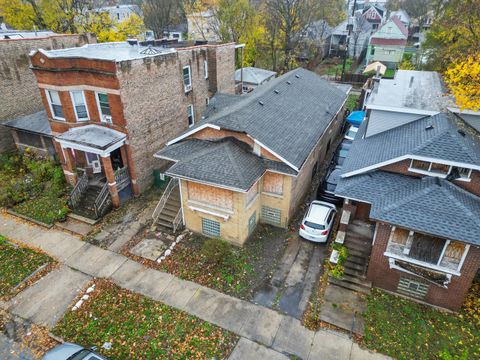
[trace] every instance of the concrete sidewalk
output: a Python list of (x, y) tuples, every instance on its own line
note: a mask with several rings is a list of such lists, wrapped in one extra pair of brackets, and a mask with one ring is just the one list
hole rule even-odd
[[(70, 296), (77, 283), (82, 283), (90, 277), (100, 277), (109, 279), (120, 286), (194, 315), (204, 320), (231, 331), (242, 337), (231, 355), (231, 359), (287, 359), (287, 355), (294, 355), (304, 360), (323, 359), (387, 359), (387, 357), (361, 349), (343, 334), (322, 330), (314, 332), (303, 327), (300, 321), (292, 317), (280, 314), (270, 309), (226, 295), (198, 284), (180, 279), (170, 274), (148, 268), (121, 255), (86, 243), (74, 236), (55, 229), (47, 229), (27, 224), (12, 217), (0, 214), (0, 233), (11, 239), (40, 249), (58, 259), (62, 263), (63, 273), (55, 274), (68, 284), (69, 289), (65, 288), (65, 297)], [(11, 301), (11, 308), (19, 315), (34, 320), (39, 319), (48, 326), (53, 326), (58, 319), (58, 311), (51, 311), (53, 318), (48, 319), (26, 306), (22, 306), (22, 293)], [(44, 313), (51, 303), (51, 297), (43, 295), (35, 307)], [(40, 281), (29, 289), (28, 297), (35, 298), (35, 291), (45, 294), (45, 290)], [(68, 268), (79, 271), (78, 279), (70, 282), (63, 280)]]

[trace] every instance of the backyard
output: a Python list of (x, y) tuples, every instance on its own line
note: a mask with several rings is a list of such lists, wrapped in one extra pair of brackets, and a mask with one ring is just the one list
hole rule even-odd
[(53, 265), (54, 261), (48, 256), (42, 253), (8, 242), (4, 236), (0, 235), (0, 300), (7, 300), (21, 290), (22, 285), (27, 285), (26, 282), (35, 280), (42, 275), (44, 270), (48, 271), (49, 265)]
[(39, 159), (29, 155), (13, 154), (0, 155), (0, 206), (8, 208), (19, 214), (48, 225), (52, 224), (56, 221), (64, 219), (68, 212), (65, 180), (63, 172), (61, 167), (52, 161)]
[(463, 308), (459, 314), (455, 314), (439, 311), (431, 307), (421, 305), (415, 302), (374, 289), (368, 299), (368, 306), (365, 316), (365, 336), (363, 340), (364, 345), (371, 349), (394, 357), (399, 360), (416, 359), (439, 359), (443, 360), (458, 359), (464, 360), (480, 358), (480, 306), (479, 302), (480, 284), (476, 283), (472, 288)]
[(226, 359), (233, 349), (238, 339), (236, 335), (181, 311), (165, 305), (138, 294), (122, 289), (107, 281), (97, 281), (95, 289), (90, 295), (89, 299), (77, 310), (68, 312), (52, 331), (56, 335), (61, 337), (65, 340), (87, 346), (97, 346), (100, 353), (112, 359), (156, 359), (160, 358), (179, 359)]

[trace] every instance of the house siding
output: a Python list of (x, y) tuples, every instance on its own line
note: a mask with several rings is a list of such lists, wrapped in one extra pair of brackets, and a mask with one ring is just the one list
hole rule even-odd
[(429, 289), (423, 301), (437, 306), (455, 311), (459, 310), (478, 270), (480, 262), (480, 248), (471, 246), (460, 271), (462, 275), (458, 276), (452, 275), (452, 279), (447, 289), (430, 283), (417, 276), (394, 269), (390, 269), (388, 258), (383, 254), (386, 250), (389, 239), (392, 225), (378, 222), (375, 241), (370, 257), (367, 274), (368, 280), (372, 281), (373, 286), (393, 292), (397, 292), (397, 289), (400, 278), (405, 278), (429, 285)]

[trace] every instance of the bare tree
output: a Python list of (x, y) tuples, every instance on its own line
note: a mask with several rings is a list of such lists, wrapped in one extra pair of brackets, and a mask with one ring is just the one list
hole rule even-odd
[(144, 0), (142, 4), (142, 10), (144, 18), (144, 22), (146, 27), (154, 31), (156, 36), (162, 36), (164, 29), (170, 26), (175, 25), (182, 21), (182, 9), (181, 2), (177, 0)]
[(352, 36), (353, 42), (354, 51), (353, 52), (353, 57), (356, 58), (357, 54), (358, 42), (362, 34), (368, 31), (369, 23), (367, 19), (360, 12), (356, 12), (354, 17), (353, 20), (353, 28), (351, 36)]

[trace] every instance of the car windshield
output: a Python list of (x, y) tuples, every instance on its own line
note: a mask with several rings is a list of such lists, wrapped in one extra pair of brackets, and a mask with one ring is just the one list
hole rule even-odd
[(309, 221), (305, 221), (304, 224), (306, 226), (313, 229), (320, 230), (324, 230), (326, 226), (318, 224)]

